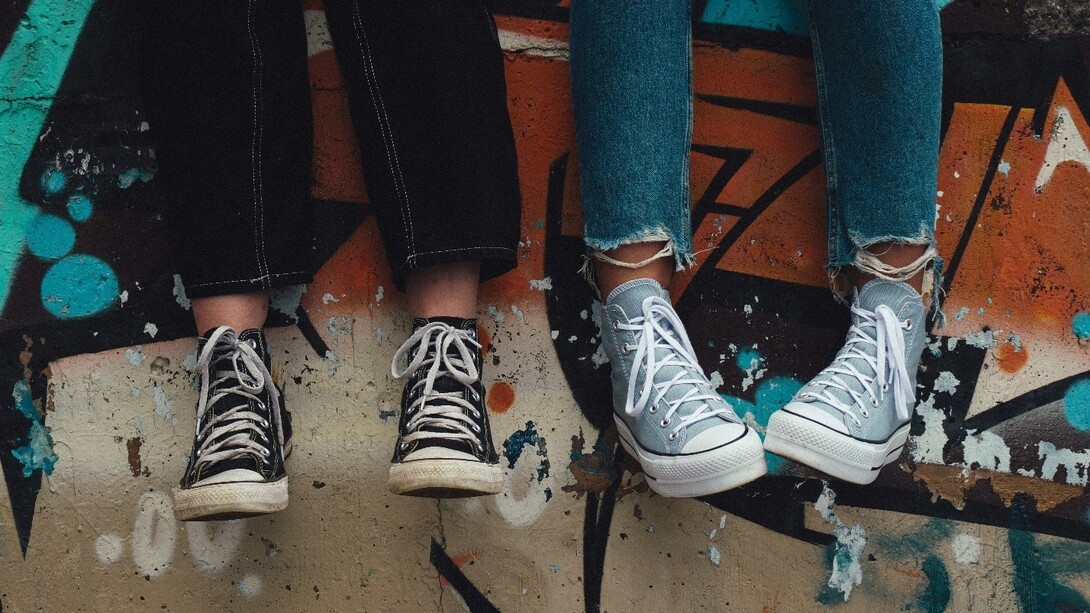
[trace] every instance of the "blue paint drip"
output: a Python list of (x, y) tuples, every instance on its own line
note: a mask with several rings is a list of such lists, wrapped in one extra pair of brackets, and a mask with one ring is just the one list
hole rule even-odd
[(91, 255), (73, 254), (58, 261), (47, 271), (42, 281), (41, 294), (43, 307), (52, 314), (61, 319), (74, 319), (94, 315), (105, 310), (116, 302), (119, 296), (119, 284), (115, 273), (107, 263)]
[(546, 487), (544, 491), (546, 502), (550, 501), (553, 496), (553, 493), (551, 489), (551, 488)]
[(67, 184), (67, 178), (63, 171), (55, 167), (49, 166), (43, 173), (40, 178), (40, 186), (43, 192), (47, 195), (55, 195), (63, 190)]
[(71, 224), (62, 218), (48, 214), (40, 214), (32, 220), (26, 231), (25, 243), (28, 249), (39, 258), (53, 260), (60, 258), (68, 254), (74, 246), (76, 239), (76, 234)]
[(32, 422), (28, 435), (29, 444), (11, 450), (12, 455), (23, 464), (22, 476), (30, 478), (35, 470), (42, 470), (49, 476), (53, 473), (58, 457), (53, 450), (53, 441), (48, 428), (41, 423), (41, 415), (33, 403), (29, 387), (25, 381), (21, 380), (15, 383), (12, 394), (15, 401), (15, 408)]
[(513, 433), (503, 442), (504, 454), (507, 458), (509, 462), (508, 468), (514, 468), (516, 463), (523, 452), (526, 446), (536, 446), (539, 436), (537, 432), (533, 421), (527, 421), (524, 429)]
[(746, 371), (756, 367), (760, 367), (764, 361), (759, 352), (751, 348), (742, 348), (739, 352), (736, 361), (737, 365), (741, 370)]
[(90, 218), (93, 211), (93, 205), (90, 199), (86, 195), (77, 193), (69, 197), (67, 204), (67, 210), (70, 217), (77, 222), (86, 222)]
[(1077, 429), (1084, 432), (1090, 430), (1090, 379), (1080, 379), (1071, 385), (1064, 396), (1063, 402), (1064, 416), (1071, 425)]
[(1075, 315), (1072, 321), (1072, 331), (1079, 340), (1090, 340), (1090, 313), (1083, 312)]

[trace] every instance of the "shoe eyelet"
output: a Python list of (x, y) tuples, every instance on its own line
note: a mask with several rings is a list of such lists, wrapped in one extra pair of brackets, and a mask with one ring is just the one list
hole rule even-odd
[(629, 354), (631, 351), (629, 344), (625, 343), (621, 345), (621, 353), (625, 355)]
[(665, 419), (661, 421), (660, 422), (660, 426), (664, 428), (670, 425), (670, 420)]
[(856, 427), (860, 427), (862, 426), (862, 422), (858, 419), (854, 419), (853, 421)]
[(262, 448), (260, 452), (260, 455), (267, 458), (271, 455), (271, 452), (266, 448)]
[(861, 414), (864, 418), (869, 418), (870, 414), (869, 411), (864, 410), (860, 410)]
[(908, 330), (912, 330), (913, 325), (911, 320), (906, 320), (905, 325), (905, 329)]
[(672, 441), (677, 439), (678, 438), (678, 434), (677, 432), (673, 432), (668, 435), (668, 440)]
[(481, 397), (477, 391), (473, 389), (469, 391), (471, 392), (471, 396), (474, 401), (480, 401)]
[(255, 350), (257, 350), (258, 346), (255, 340), (253, 339), (249, 339), (246, 341), (249, 346)]
[(481, 432), (481, 427), (476, 424), (471, 424), (471, 428), (474, 432), (479, 433)]
[(648, 412), (652, 414), (656, 413), (657, 409), (655, 406), (652, 406), (648, 408)]
[(619, 329), (620, 321), (618, 320), (613, 320), (612, 327), (614, 331), (618, 331)]
[(879, 406), (879, 402), (877, 399), (877, 398), (872, 397), (871, 400), (871, 404), (875, 407)]
[(888, 392), (889, 388), (889, 384), (888, 383), (884, 383), (886, 384), (883, 384), (882, 389), (883, 392)]

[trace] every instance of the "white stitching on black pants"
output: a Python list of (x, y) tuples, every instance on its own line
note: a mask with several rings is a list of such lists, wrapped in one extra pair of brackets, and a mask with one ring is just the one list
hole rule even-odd
[(252, 169), (255, 255), (258, 267), (259, 278), (267, 279), (261, 284), (268, 290), (272, 285), (268, 282), (268, 268), (264, 245), (264, 213), (262, 164), (263, 130), (261, 119), (261, 93), (263, 86), (262, 72), (263, 68), (260, 47), (254, 28), (254, 0), (249, 0), (247, 8), (247, 29), (250, 40), (254, 63), (253, 78), (253, 114)]
[(389, 121), (379, 87), (370, 52), (370, 47), (360, 13), (358, 0), (353, 1), (353, 24), (357, 34), (357, 40), (361, 56), (365, 63), (364, 72), (382, 137), (391, 173), (400, 202), (400, 210), (407, 239), (408, 253), (410, 257), (415, 253), (412, 219), (407, 190), (405, 186)]

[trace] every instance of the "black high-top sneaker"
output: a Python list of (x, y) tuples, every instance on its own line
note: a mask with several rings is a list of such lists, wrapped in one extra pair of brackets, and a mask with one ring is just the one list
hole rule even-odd
[(186, 472), (174, 494), (175, 517), (180, 520), (224, 520), (271, 513), (286, 508), (288, 501), (288, 484), (284, 460), (290, 451), (291, 435), (290, 415), (281, 405), (281, 394), (274, 384), (269, 369), (269, 352), (263, 331), (253, 328), (239, 334), (225, 326), (208, 331), (198, 342), (198, 358), (196, 374), (201, 384), (197, 408), (196, 435)]
[[(447, 317), (437, 317), (429, 319), (413, 319), (413, 332), (394, 356), (392, 373), (396, 378), (409, 377), (403, 392), (398, 438), (389, 475), (389, 487), (392, 493), (426, 497), (464, 497), (495, 494), (502, 490), (504, 478), (492, 441), (487, 413), (483, 405), (484, 390), (481, 381), (482, 358), (476, 330), (476, 320)], [(398, 365), (404, 360), (408, 365), (399, 372)]]

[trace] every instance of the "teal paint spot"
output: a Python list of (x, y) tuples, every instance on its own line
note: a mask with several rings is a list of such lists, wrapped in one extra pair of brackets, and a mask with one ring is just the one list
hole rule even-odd
[(808, 22), (803, 3), (791, 0), (709, 0), (701, 18), (703, 22), (718, 25), (736, 26), (773, 31), (780, 31), (797, 35), (808, 35)]
[(1009, 177), (1009, 173), (1011, 169), (1011, 164), (1006, 161), (1001, 161), (997, 168), (998, 172), (999, 172)]
[(26, 381), (20, 380), (15, 383), (12, 395), (15, 401), (15, 409), (19, 411), (23, 416), (32, 421), (40, 421), (41, 416), (36, 406), (34, 405), (30, 389)]
[(70, 217), (77, 222), (86, 222), (90, 217), (93, 211), (93, 205), (90, 199), (86, 195), (77, 193), (69, 197), (67, 204), (67, 210)]
[(26, 228), (40, 209), (22, 198), (18, 180), (40, 135), (78, 37), (95, 0), (32, 0), (27, 7), (25, 14), (0, 57), (0, 100), (6, 101), (0, 108), (0, 123), (3, 127), (3, 153), (0, 157), (0, 246), (0, 309), (3, 313), (22, 249)]
[(743, 348), (739, 350), (736, 360), (737, 365), (741, 370), (746, 371), (755, 368), (759, 368), (763, 363), (763, 359), (759, 352), (751, 348)]
[(41, 296), (44, 308), (59, 319), (76, 319), (96, 314), (108, 308), (118, 300), (119, 286), (115, 273), (107, 263), (91, 255), (73, 254), (58, 261), (47, 271), (42, 281)]
[(118, 177), (118, 186), (122, 189), (126, 189), (132, 186), (138, 180), (146, 183), (153, 178), (153, 173), (146, 169), (140, 168), (131, 168), (120, 173)]
[(59, 169), (51, 166), (44, 171), (40, 178), (40, 186), (43, 192), (47, 195), (54, 195), (64, 190), (67, 184), (67, 176)]
[(52, 474), (58, 458), (53, 451), (53, 441), (48, 428), (42, 424), (40, 413), (34, 405), (29, 387), (25, 381), (21, 380), (15, 383), (13, 390), (13, 397), (15, 401), (15, 408), (32, 422), (28, 435), (29, 441), (26, 445), (14, 449), (10, 452), (23, 466), (22, 473), (24, 477), (31, 477), (34, 471), (41, 470), (48, 475)]
[[(821, 588), (816, 598), (816, 601), (826, 606), (833, 606), (837, 604), (842, 604), (845, 602), (844, 593), (840, 590), (826, 583)], [(839, 553), (842, 549), (839, 542), (832, 542), (826, 548), (824, 554), (824, 558), (827, 571), (831, 573), (834, 567), (834, 560), (837, 560), (838, 564), (841, 562), (838, 558)]]
[(1075, 428), (1084, 432), (1090, 429), (1090, 379), (1080, 379), (1071, 385), (1065, 394), (1063, 404), (1065, 418)]
[(40, 214), (32, 220), (26, 231), (25, 243), (30, 252), (40, 258), (55, 260), (68, 254), (75, 244), (76, 234), (71, 224), (62, 218), (47, 214)]
[(938, 8), (941, 10), (953, 2), (953, 0), (938, 0), (937, 3)]
[[(744, 418), (747, 413), (751, 414), (756, 422), (762, 427), (766, 426), (772, 413), (787, 404), (798, 390), (802, 388), (803, 384), (794, 378), (781, 376), (765, 379), (758, 387), (755, 394), (755, 403), (733, 396), (721, 395), (734, 408), (737, 415)], [(766, 462), (770, 473), (776, 473), (785, 464), (785, 459), (777, 455), (766, 452)]]
[(941, 560), (932, 554), (926, 557), (922, 566), (923, 573), (928, 579), (928, 584), (923, 593), (917, 600), (920, 608), (930, 613), (940, 613), (947, 610), (951, 595), (950, 578), (947, 570)]
[(509, 462), (508, 468), (514, 468), (516, 463), (523, 452), (525, 446), (536, 446), (539, 438), (533, 421), (527, 421), (524, 429), (513, 433), (503, 442), (504, 454), (507, 458)]
[[(1041, 556), (1034, 534), (1028, 530), (1028, 516), (1025, 494), (1018, 494), (1011, 506), (1012, 516), (1008, 538), (1014, 570), (1013, 575), (1013, 588), (1023, 611), (1090, 611), (1090, 603), (1074, 589), (1059, 582), (1056, 578), (1057, 571), (1047, 559)], [(1059, 569), (1063, 572), (1071, 572), (1073, 569)]]
[(1090, 313), (1083, 312), (1075, 315), (1072, 322), (1072, 329), (1076, 337), (1080, 340), (1090, 340)]

